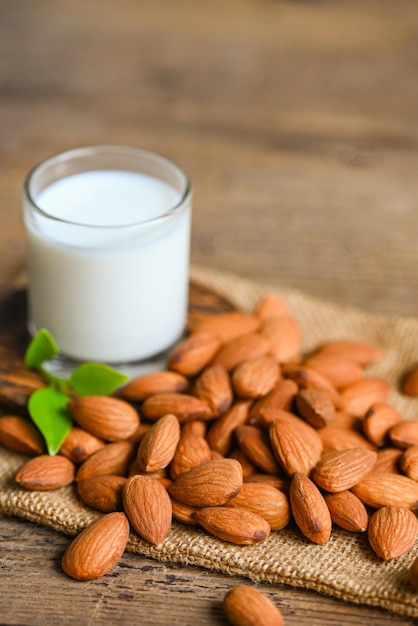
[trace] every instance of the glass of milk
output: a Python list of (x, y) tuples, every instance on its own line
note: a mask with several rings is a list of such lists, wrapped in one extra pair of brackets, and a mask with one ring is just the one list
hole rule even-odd
[(162, 156), (132, 147), (103, 145), (74, 149), (49, 158), (37, 166), (29, 173), (24, 186), (24, 218), (26, 234), (29, 283), (28, 294), (28, 327), (31, 334), (45, 327), (54, 337), (62, 354), (77, 361), (89, 360), (117, 364), (144, 361), (170, 348), (183, 334), (187, 318), (189, 253), (192, 194), (189, 181), (183, 170)]

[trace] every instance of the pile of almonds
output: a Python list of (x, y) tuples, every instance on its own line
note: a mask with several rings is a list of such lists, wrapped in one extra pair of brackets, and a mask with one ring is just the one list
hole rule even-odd
[[(131, 528), (145, 541), (158, 546), (167, 536), (173, 520), (195, 526), (223, 540), (242, 545), (255, 544), (291, 524), (296, 524), (303, 536), (318, 545), (329, 541), (333, 525), (351, 532), (366, 532), (372, 550), (384, 560), (403, 556), (416, 541), (418, 524), (414, 510), (418, 508), (418, 420), (406, 420), (387, 401), (392, 386), (384, 378), (366, 375), (367, 367), (383, 356), (380, 349), (368, 343), (344, 340), (324, 343), (308, 354), (302, 354), (300, 327), (283, 302), (274, 293), (263, 296), (252, 315), (237, 311), (202, 317), (191, 327), (189, 335), (170, 352), (166, 371), (153, 372), (132, 380), (112, 397), (96, 396), (73, 397), (68, 405), (75, 424), (57, 456), (45, 455), (43, 440), (33, 424), (17, 414), (0, 417), (0, 444), (32, 456), (16, 473), (16, 482), (25, 489), (48, 490), (74, 484), (83, 503), (106, 514), (72, 541), (63, 558), (63, 570), (78, 580), (94, 579), (110, 571), (125, 550)], [(418, 373), (413, 370), (403, 382), (403, 393), (418, 395)], [(418, 561), (410, 568), (410, 584), (418, 590)]]

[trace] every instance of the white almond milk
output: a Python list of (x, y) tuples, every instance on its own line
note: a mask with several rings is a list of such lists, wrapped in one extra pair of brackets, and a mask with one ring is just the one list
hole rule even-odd
[(176, 208), (181, 199), (180, 192), (161, 180), (148, 175), (125, 171), (102, 170), (83, 172), (58, 180), (45, 188), (34, 199), (36, 204), (48, 217), (39, 212), (30, 215), (26, 206), (25, 213), (29, 278), (29, 307), (30, 329), (32, 334), (42, 327), (48, 329), (55, 338), (62, 353), (78, 360), (97, 360), (112, 363), (131, 362), (157, 354), (172, 345), (181, 335), (185, 326), (187, 310), (191, 200)]

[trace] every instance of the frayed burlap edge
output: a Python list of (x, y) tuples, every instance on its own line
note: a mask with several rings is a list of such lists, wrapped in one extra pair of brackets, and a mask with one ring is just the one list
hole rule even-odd
[[(168, 536), (158, 548), (151, 546), (132, 533), (128, 547), (129, 551), (165, 562), (195, 565), (234, 576), (243, 576), (253, 581), (288, 584), (293, 586), (311, 589), (346, 601), (384, 608), (393, 612), (418, 618), (418, 599), (407, 581), (408, 570), (417, 553), (418, 542), (406, 556), (390, 561), (382, 561), (371, 550), (364, 535), (334, 530), (330, 541), (324, 546), (313, 545), (292, 528), (272, 533), (268, 540), (255, 546), (240, 547), (218, 540), (200, 531), (174, 523)], [(212, 288), (230, 299), (237, 307), (250, 311), (260, 296), (267, 291), (274, 290), (282, 296), (301, 325), (304, 340), (303, 349), (308, 350), (322, 341), (334, 338), (353, 338), (372, 342), (382, 347), (386, 353), (384, 359), (369, 370), (370, 374), (383, 375), (393, 383), (394, 389), (390, 402), (408, 418), (416, 417), (418, 408), (418, 401), (404, 398), (396, 389), (400, 374), (418, 359), (418, 321), (412, 318), (389, 317), (337, 306), (294, 291), (256, 283), (230, 274), (192, 267), (191, 276), (193, 281)], [(14, 480), (15, 471), (25, 461), (25, 457), (2, 449), (0, 457), (0, 514), (18, 516), (73, 536), (102, 514), (83, 506), (72, 487), (50, 492), (28, 492), (18, 488)]]

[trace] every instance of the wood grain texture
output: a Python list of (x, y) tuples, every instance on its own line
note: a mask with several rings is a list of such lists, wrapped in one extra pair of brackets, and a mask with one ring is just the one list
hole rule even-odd
[[(106, 142), (135, 145), (159, 152), (178, 162), (189, 173), (195, 193), (192, 250), (192, 261), (266, 282), (298, 288), (317, 296), (378, 311), (415, 315), (418, 307), (418, 245), (418, 78), (418, 5), (412, 0), (312, 0), (217, 0), (199, 4), (190, 0), (94, 0), (63, 3), (52, 0), (0, 0), (0, 298), (9, 297), (26, 280), (20, 193), (24, 177), (37, 162), (55, 152), (80, 145)], [(33, 524), (2, 518), (0, 522), (0, 623), (5, 624), (103, 624), (140, 622), (146, 624), (224, 624), (219, 597), (235, 580), (198, 569), (170, 567), (126, 554), (113, 577), (82, 585), (64, 578), (58, 562), (69, 539)], [(311, 592), (265, 587), (281, 608), (288, 624), (398, 624), (413, 623), (377, 610), (348, 605)]]

